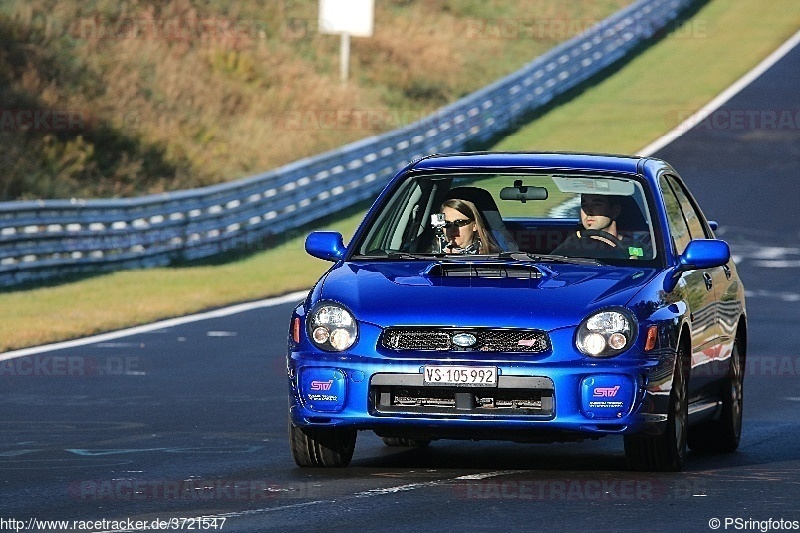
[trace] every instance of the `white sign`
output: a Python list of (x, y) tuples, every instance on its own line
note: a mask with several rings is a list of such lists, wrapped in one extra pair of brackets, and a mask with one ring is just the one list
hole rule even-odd
[(319, 32), (325, 34), (347, 34), (358, 37), (369, 37), (373, 35), (374, 19), (374, 0), (320, 0), (319, 19)]

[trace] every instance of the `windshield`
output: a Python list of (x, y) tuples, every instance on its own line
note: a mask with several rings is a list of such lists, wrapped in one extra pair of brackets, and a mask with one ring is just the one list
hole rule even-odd
[(550, 256), (588, 258), (608, 263), (649, 262), (656, 258), (650, 211), (641, 185), (635, 178), (562, 173), (537, 174), (459, 174), (411, 176), (401, 184), (353, 245), (355, 256), (385, 257), (444, 256)]

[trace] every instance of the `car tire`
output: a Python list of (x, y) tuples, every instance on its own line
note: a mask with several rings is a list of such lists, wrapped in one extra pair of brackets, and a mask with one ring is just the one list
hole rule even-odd
[(734, 343), (731, 354), (728, 373), (724, 382), (722, 390), (722, 407), (719, 420), (713, 420), (702, 423), (692, 428), (689, 434), (688, 444), (692, 451), (703, 453), (732, 453), (737, 449), (740, 441), (742, 425), (743, 402), (744, 359), (738, 338)]
[(301, 467), (346, 467), (350, 462), (354, 452), (357, 435), (357, 430), (348, 428), (332, 428), (298, 427), (290, 423), (289, 432), (292, 454), (297, 465)]
[(398, 437), (380, 437), (386, 446), (393, 447), (425, 447), (429, 445), (431, 441), (430, 439), (414, 439)]
[(666, 429), (662, 435), (625, 435), (624, 440), (625, 455), (632, 469), (645, 471), (680, 471), (683, 467), (683, 463), (687, 448), (688, 410), (688, 375), (689, 365), (686, 347), (681, 343), (677, 355), (672, 387), (670, 394)]

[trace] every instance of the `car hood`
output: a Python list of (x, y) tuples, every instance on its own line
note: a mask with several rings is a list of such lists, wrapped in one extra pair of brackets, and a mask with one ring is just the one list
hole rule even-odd
[(316, 288), (313, 298), (337, 301), (349, 307), (358, 320), (375, 324), (380, 327), (437, 325), (454, 326), (534, 327), (547, 330), (576, 325), (591, 311), (602, 307), (624, 305), (656, 275), (656, 269), (624, 268), (598, 265), (462, 262), (441, 263), (418, 261), (348, 262), (334, 267)]

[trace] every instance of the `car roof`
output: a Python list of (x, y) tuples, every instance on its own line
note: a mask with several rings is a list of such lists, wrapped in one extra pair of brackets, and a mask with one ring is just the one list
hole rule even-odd
[(623, 155), (561, 152), (473, 152), (471, 153), (436, 154), (421, 159), (411, 165), (407, 170), (414, 171), (458, 170), (482, 170), (495, 169), (499, 170), (548, 169), (580, 170), (640, 174), (645, 163), (653, 159)]

